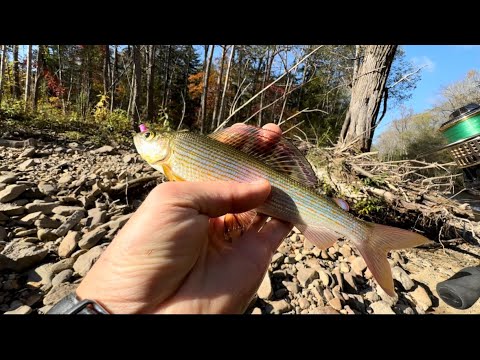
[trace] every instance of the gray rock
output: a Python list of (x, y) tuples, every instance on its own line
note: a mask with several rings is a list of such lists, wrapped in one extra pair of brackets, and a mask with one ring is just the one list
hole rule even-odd
[(98, 259), (104, 251), (104, 247), (100, 245), (90, 249), (86, 254), (80, 255), (73, 265), (73, 270), (81, 276), (85, 276), (93, 265)]
[(77, 243), (81, 236), (79, 232), (70, 231), (64, 238), (60, 244), (58, 250), (58, 255), (61, 257), (67, 257), (71, 255), (75, 249), (77, 245)]
[(0, 203), (0, 213), (3, 213), (4, 215), (11, 216), (20, 215), (24, 213), (25, 211), (25, 206), (8, 203), (6, 204)]
[(66, 282), (70, 279), (73, 274), (73, 270), (69, 269), (67, 269), (60, 272), (53, 278), (51, 282), (53, 287), (54, 286)]
[(20, 219), (20, 221), (30, 225), (31, 224), (32, 224), (42, 216), (42, 212), (38, 211), (38, 212), (31, 213), (26, 215)]
[(0, 241), (3, 241), (7, 239), (7, 233), (5, 228), (1, 226), (0, 227)]
[(62, 221), (58, 220), (48, 217), (44, 217), (39, 219), (34, 222), (35, 226), (39, 228), (55, 229), (59, 228), (62, 224)]
[(96, 227), (97, 225), (105, 222), (106, 218), (107, 212), (98, 208), (93, 208), (89, 210), (88, 211), (88, 215), (91, 219), (89, 226), (92, 228)]
[(289, 292), (293, 294), (297, 294), (299, 291), (299, 287), (297, 283), (288, 281), (282, 281), (282, 283)]
[(40, 211), (44, 214), (47, 215), (51, 214), (53, 209), (58, 206), (59, 206), (60, 202), (48, 202), (37, 200), (33, 201), (35, 202), (26, 205), (25, 207), (29, 213)]
[(80, 249), (72, 253), (70, 257), (76, 259), (82, 255), (88, 252), (89, 251), (84, 249)]
[(90, 151), (91, 154), (106, 154), (110, 153), (115, 149), (111, 146), (107, 145), (104, 146)]
[(320, 276), (316, 270), (309, 268), (300, 268), (297, 273), (296, 276), (301, 286), (305, 288), (306, 287), (315, 279), (316, 279)]
[(40, 241), (44, 242), (55, 241), (59, 236), (53, 232), (53, 231), (41, 228), (37, 231), (37, 236)]
[(78, 284), (65, 283), (61, 283), (57, 285), (52, 287), (48, 294), (44, 297), (43, 302), (44, 305), (53, 305), (55, 304), (64, 297), (74, 291), (75, 291), (78, 286)]
[(52, 212), (59, 215), (65, 216), (69, 216), (73, 214), (74, 212), (79, 211), (84, 211), (86, 210), (82, 207), (76, 206), (71, 206), (59, 205), (61, 206), (56, 206), (56, 207), (52, 209)]
[(36, 161), (33, 159), (30, 159), (26, 160), (17, 166), (18, 170), (23, 171), (27, 171), (28, 169), (36, 164)]
[(79, 247), (82, 249), (89, 249), (96, 245), (103, 237), (107, 232), (107, 230), (103, 228), (97, 228), (85, 234), (82, 239), (78, 242)]
[(0, 191), (0, 202), (6, 203), (11, 201), (19, 197), (27, 188), (27, 186), (23, 184), (20, 185), (16, 184), (11, 184), (13, 185), (8, 185), (4, 190)]
[(18, 178), (17, 177), (15, 173), (6, 173), (8, 174), (0, 175), (0, 183), (7, 184), (12, 184), (16, 182)]
[(19, 158), (30, 158), (34, 156), (36, 152), (35, 148), (33, 147), (27, 147), (19, 156)]
[(53, 274), (56, 274), (62, 271), (67, 269), (71, 269), (76, 261), (76, 259), (72, 258), (67, 258), (59, 261), (52, 265), (51, 270)]
[(412, 292), (410, 294), (413, 299), (419, 308), (420, 307), (423, 311), (427, 311), (432, 305), (432, 301), (429, 296), (425, 289), (421, 286), (417, 286), (417, 288)]
[(272, 284), (270, 279), (269, 272), (267, 271), (257, 292), (258, 297), (262, 299), (266, 300), (270, 299), (273, 294)]
[(271, 313), (276, 314), (281, 314), (287, 312), (291, 309), (291, 305), (285, 300), (281, 299), (283, 300), (273, 301), (269, 302), (268, 305), (267, 310), (270, 310)]
[(6, 315), (15, 315), (30, 314), (32, 311), (31, 307), (27, 305), (22, 305), (12, 310), (8, 311), (3, 314)]
[[(48, 253), (48, 249), (38, 245), (26, 242), (13, 242), (8, 245), (5, 248), (2, 252), (2, 256), (3, 255), (14, 261), (14, 267), (7, 267), (16, 271), (22, 271), (38, 263), (44, 259)], [(12, 263), (7, 263), (6, 265), (12, 265)], [(0, 265), (2, 262), (0, 258)]]
[[(20, 230), (15, 232), (16, 228), (14, 231), (15, 235), (15, 237), (24, 237), (34, 235), (36, 235), (37, 230), (35, 229)], [(1, 235), (0, 237), (1, 239)]]
[(400, 282), (402, 286), (406, 291), (410, 291), (415, 285), (414, 283), (404, 269), (399, 266), (395, 266), (392, 270), (392, 274), (394, 279)]
[(323, 269), (319, 262), (319, 260), (315, 258), (309, 258), (304, 261), (305, 265), (306, 265), (311, 268), (317, 270), (317, 272), (323, 271)]
[(27, 276), (27, 284), (32, 286), (37, 287), (44, 285), (50, 284), (52, 279), (54, 275), (52, 269), (53, 264), (49, 263), (41, 265), (34, 269), (28, 271)]
[(361, 276), (363, 275), (363, 272), (367, 267), (365, 260), (361, 257), (356, 257), (354, 261), (351, 262), (352, 269), (356, 275)]
[(374, 314), (395, 314), (395, 313), (391, 308), (391, 307), (387, 302), (383, 301), (378, 301), (371, 304), (370, 303), (370, 308), (371, 308)]
[(59, 237), (65, 236), (69, 230), (79, 223), (81, 219), (85, 216), (85, 212), (82, 210), (76, 210), (71, 216), (67, 218), (67, 220), (56, 229), (55, 232)]
[(56, 186), (53, 185), (42, 181), (43, 182), (38, 183), (38, 188), (40, 192), (48, 196), (53, 194), (57, 191)]
[(298, 301), (299, 305), (302, 310), (306, 309), (310, 307), (310, 302), (306, 299), (302, 297), (303, 298), (298, 299)]
[(71, 183), (73, 179), (71, 175), (68, 173), (64, 173), (58, 180), (58, 184), (62, 185), (66, 184), (70, 184)]

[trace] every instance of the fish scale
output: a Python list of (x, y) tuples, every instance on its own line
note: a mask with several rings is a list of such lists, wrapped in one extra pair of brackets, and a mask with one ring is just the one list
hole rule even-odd
[[(357, 218), (331, 200), (295, 179), (305, 179), (310, 183), (312, 174), (306, 173), (307, 162), (293, 146), (282, 139), (274, 143), (266, 143), (274, 150), (269, 150), (266, 145), (260, 147), (260, 154), (255, 152), (256, 140), (262, 139), (260, 132), (265, 130), (247, 126), (248, 132), (242, 133), (237, 130), (226, 130), (215, 138), (189, 132), (163, 133), (156, 134), (147, 131), (134, 135), (134, 142), (138, 152), (152, 167), (165, 173), (169, 180), (198, 181), (226, 181), (249, 182), (261, 179), (267, 179), (272, 187), (270, 195), (262, 205), (255, 210), (260, 213), (294, 224), (309, 241), (321, 249), (325, 249), (331, 246), (341, 237), (348, 239), (356, 246), (375, 279), (387, 294), (394, 296), (395, 292), (391, 269), (386, 256), (388, 251), (421, 245), (430, 242), (427, 238), (415, 232), (379, 224), (370, 223)], [(285, 153), (273, 154), (270, 159), (268, 151), (274, 152), (277, 147), (281, 151), (290, 150)], [(293, 154), (290, 160), (298, 160), (289, 162), (287, 154)], [(242, 141), (248, 145), (243, 152)], [(275, 169), (284, 169), (286, 173), (282, 172)]]

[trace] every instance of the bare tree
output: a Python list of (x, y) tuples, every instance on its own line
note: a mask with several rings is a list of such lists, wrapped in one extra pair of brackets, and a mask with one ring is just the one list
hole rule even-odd
[(133, 129), (136, 130), (140, 122), (140, 110), (141, 106), (140, 102), (141, 96), (141, 86), (142, 66), (140, 50), (140, 45), (133, 45), (133, 62), (134, 66), (133, 83), (133, 89), (131, 111), (131, 120)]
[(148, 53), (147, 60), (148, 58), (147, 67), (147, 94), (146, 98), (147, 118), (150, 122), (154, 117), (154, 108), (153, 104), (154, 86), (155, 52), (155, 45), (151, 45), (147, 47)]
[(170, 80), (170, 63), (171, 59), (172, 47), (170, 44), (168, 47), (167, 58), (167, 60), (165, 66), (165, 77), (163, 93), (162, 102), (162, 106), (164, 109), (167, 105), (168, 91), (168, 87)]
[(0, 107), (3, 95), (4, 78), (5, 74), (5, 67), (7, 55), (7, 49), (6, 45), (2, 45), (2, 52), (0, 60)]
[(31, 81), (32, 75), (31, 77), (32, 63), (32, 45), (28, 45), (27, 58), (27, 69), (25, 83), (24, 110), (27, 111), (29, 107), (30, 96), (31, 92)]
[(103, 79), (104, 95), (107, 95), (110, 85), (110, 46), (108, 45), (104, 45), (104, 52), (103, 73)]
[(219, 104), (221, 89), (222, 80), (226, 55), (226, 52), (227, 46), (225, 45), (220, 47), (222, 47), (222, 53), (220, 65), (220, 70), (219, 75), (217, 81), (217, 87), (215, 95), (214, 105), (212, 119), (211, 126), (211, 130), (215, 129), (216, 123), (216, 119), (219, 108)]
[(43, 45), (38, 45), (36, 64), (36, 73), (34, 86), (33, 101), (33, 111), (36, 111), (37, 109), (38, 100), (39, 96), (39, 88), (40, 82), (43, 77)]
[(223, 118), (224, 106), (226, 94), (227, 92), (230, 79), (230, 72), (231, 68), (232, 60), (234, 56), (235, 49), (235, 45), (232, 45), (231, 47), (225, 78), (224, 85), (219, 108), (217, 122), (217, 128), (220, 124)]
[(206, 106), (207, 104), (208, 90), (208, 82), (213, 55), (215, 46), (213, 45), (207, 47), (210, 51), (205, 67), (203, 83), (203, 89), (201, 99), (201, 107), (200, 128), (200, 132), (203, 133), (205, 125), (206, 114), (207, 110)]
[(113, 67), (111, 73), (111, 86), (110, 107), (110, 112), (112, 112), (113, 111), (114, 103), (115, 92), (117, 79), (116, 78), (117, 74), (118, 62), (118, 45), (114, 45), (114, 58)]
[(349, 107), (340, 135), (339, 142), (339, 146), (352, 145), (357, 149), (365, 153), (370, 150), (373, 135), (377, 118), (382, 100), (385, 94), (386, 83), (397, 47), (397, 45), (367, 45), (364, 50), (364, 56), (357, 69), (357, 74), (352, 82), (351, 99)]
[(18, 59), (19, 51), (19, 45), (13, 45), (13, 77), (14, 79), (12, 91), (13, 98), (18, 99), (16, 100), (20, 99), (21, 94), (20, 91), (20, 85), (19, 64), (19, 57)]

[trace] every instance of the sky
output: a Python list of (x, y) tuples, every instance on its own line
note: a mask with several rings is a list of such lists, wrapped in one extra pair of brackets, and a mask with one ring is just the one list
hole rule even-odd
[[(452, 83), (463, 79), (469, 70), (475, 69), (480, 70), (480, 46), (476, 45), (402, 45), (405, 52), (406, 58), (411, 61), (416, 65), (421, 66), (426, 65), (421, 72), (421, 78), (417, 83), (417, 87), (413, 90), (411, 99), (403, 104), (408, 108), (412, 107), (415, 113), (419, 113), (432, 108), (436, 101), (440, 99), (440, 92), (443, 87)], [(375, 133), (375, 137), (388, 128), (391, 121), (399, 117), (399, 109), (397, 108), (388, 111)]]

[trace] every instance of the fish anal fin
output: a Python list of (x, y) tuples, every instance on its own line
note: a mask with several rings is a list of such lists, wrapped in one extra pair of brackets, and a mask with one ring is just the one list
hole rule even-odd
[(382, 289), (390, 296), (395, 296), (394, 286), (390, 264), (387, 259), (387, 254), (390, 250), (408, 248), (428, 243), (430, 240), (420, 234), (410, 231), (402, 229), (379, 224), (367, 223), (369, 230), (366, 239), (352, 239), (357, 248), (364, 259), (373, 276)]
[(281, 134), (271, 130), (254, 126), (242, 124), (236, 124), (233, 126), (219, 131), (208, 136), (213, 139), (233, 147), (263, 162), (272, 168), (287, 175), (305, 185), (312, 187), (317, 184), (317, 178), (309, 162), (295, 146), (289, 141), (281, 136)]
[(167, 164), (162, 164), (163, 172), (169, 181), (185, 181), (184, 179), (176, 175)]
[(324, 250), (332, 246), (341, 236), (330, 230), (328, 228), (303, 224), (297, 224), (295, 225), (306, 238), (310, 242), (320, 249)]
[(229, 213), (224, 216), (224, 232), (225, 240), (230, 241), (243, 235), (244, 231), (250, 226), (254, 219), (257, 213), (253, 210), (247, 211), (247, 212), (235, 214)]

